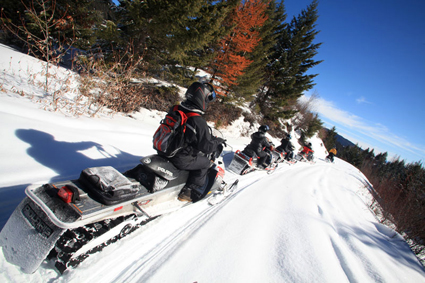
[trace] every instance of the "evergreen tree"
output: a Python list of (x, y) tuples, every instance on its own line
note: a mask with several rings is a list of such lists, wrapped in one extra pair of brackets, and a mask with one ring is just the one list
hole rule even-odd
[[(36, 41), (36, 38), (29, 38), (23, 33), (30, 33), (39, 39), (48, 38), (57, 45), (71, 45), (76, 48), (88, 49), (94, 44), (96, 39), (95, 32), (95, 26), (101, 22), (102, 18), (102, 14), (93, 7), (102, 1), (90, 0), (69, 1), (63, 0), (45, 0), (15, 1), (5, 0), (7, 4), (7, 8), (2, 12), (2, 19), (15, 26), (19, 27), (15, 35), (24, 39), (20, 45), (29, 43), (25, 41)], [(111, 0), (102, 0), (106, 2)]]
[(313, 136), (322, 128), (323, 124), (321, 120), (319, 119), (318, 114), (308, 113), (312, 116), (309, 120), (308, 118), (308, 123), (307, 128), (305, 131), (305, 136), (309, 138)]
[[(23, 14), (24, 16), (25, 7), (21, 1), (13, 0), (2, 0), (1, 15), (1, 24), (11, 26), (19, 26), (22, 22)], [(8, 29), (3, 26), (1, 28), (3, 35), (0, 35), (0, 39), (6, 40), (6, 43), (10, 43), (14, 45), (21, 46), (25, 43), (21, 41), (11, 32), (8, 32)]]
[(249, 101), (253, 99), (260, 86), (264, 84), (266, 74), (265, 69), (272, 51), (273, 46), (276, 44), (276, 39), (283, 22), (286, 20), (286, 16), (284, 12), (284, 6), (282, 2), (278, 4), (274, 1), (266, 1), (268, 5), (267, 8), (266, 13), (268, 17), (264, 25), (259, 30), (261, 39), (260, 43), (256, 46), (252, 52), (246, 55), (248, 59), (253, 62), (245, 69), (243, 74), (237, 78), (237, 84), (232, 88), (238, 98), (240, 97)]
[(341, 158), (348, 162), (354, 166), (358, 168), (360, 168), (363, 162), (363, 160), (361, 154), (361, 148), (358, 145), (352, 146), (346, 148), (346, 149), (342, 154)]
[(128, 39), (133, 41), (137, 53), (144, 56), (145, 61), (149, 63), (149, 71), (153, 73), (158, 72), (168, 66), (174, 66), (178, 64), (184, 67), (190, 57), (194, 55), (193, 51), (203, 49), (214, 43), (225, 30), (222, 26), (222, 22), (227, 15), (226, 11), (238, 3), (240, 0), (222, 1), (218, 2), (209, 0), (154, 0), (148, 1), (134, 0), (120, 1), (121, 14), (120, 15), (125, 35)]
[(226, 96), (230, 95), (232, 86), (237, 85), (236, 79), (243, 74), (244, 69), (248, 67), (253, 61), (248, 59), (247, 54), (251, 53), (261, 40), (260, 34), (258, 29), (261, 28), (267, 19), (267, 15), (265, 14), (266, 4), (259, 0), (246, 0), (238, 6), (230, 16), (228, 25), (235, 26), (231, 33), (220, 41), (219, 49), (215, 52), (216, 56), (211, 65), (213, 70), (212, 80), (218, 80), (220, 86), (217, 90), (217, 93)]
[(363, 151), (362, 155), (364, 160), (373, 160), (375, 158), (374, 149), (370, 150), (368, 147), (367, 149)]
[(65, 37), (73, 39), (73, 46), (84, 50), (88, 50), (95, 44), (97, 39), (95, 31), (96, 31), (96, 26), (99, 26), (103, 19), (103, 13), (99, 10), (95, 9), (96, 5), (98, 7), (104, 2), (110, 2), (110, 0), (80, 0), (76, 1), (60, 0), (56, 0), (57, 4), (56, 9), (62, 13), (67, 15), (67, 19), (72, 20), (73, 26), (66, 22), (62, 21), (62, 25), (57, 28), (63, 31)]
[(335, 126), (329, 130), (327, 131), (326, 138), (324, 142), (325, 147), (328, 151), (333, 148), (336, 147), (337, 138), (337, 134)]
[(278, 42), (274, 49), (274, 53), (267, 68), (268, 78), (261, 93), (257, 97), (257, 102), (266, 118), (274, 120), (280, 117), (285, 118), (289, 118), (294, 115), (295, 111), (289, 107), (291, 102), (294, 101), (301, 96), (303, 92), (310, 89), (314, 86), (313, 79), (318, 74), (305, 74), (308, 70), (323, 61), (314, 61), (313, 58), (321, 44), (314, 44), (313, 42), (319, 31), (315, 30), (315, 23), (318, 18), (318, 14), (317, 10), (318, 2), (314, 0), (301, 14), (293, 18), (289, 25), (279, 34)]

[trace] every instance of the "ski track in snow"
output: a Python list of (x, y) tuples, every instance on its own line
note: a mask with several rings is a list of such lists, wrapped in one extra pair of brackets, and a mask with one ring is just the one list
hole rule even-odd
[[(175, 215), (165, 215), (143, 227), (130, 236), (143, 238), (145, 231), (139, 231), (149, 229), (146, 233), (151, 234), (161, 234), (159, 231), (154, 233), (155, 225), (164, 225), (160, 222), (167, 221), (162, 219), (169, 217), (175, 219), (177, 214), (188, 215), (188, 218), (181, 221), (181, 226), (177, 226), (173, 232), (163, 235), (166, 237), (157, 237), (155, 240), (157, 244), (154, 249), (147, 250), (145, 253), (141, 254), (133, 261), (131, 266), (124, 268), (122, 272), (111, 278), (109, 282), (115, 282), (119, 281), (128, 282), (146, 282), (167, 259), (169, 255), (174, 253), (182, 243), (186, 241), (197, 231), (225, 205), (233, 198), (260, 180), (258, 174), (264, 174), (264, 172), (255, 172), (251, 175), (243, 176), (243, 180), (239, 182), (237, 190), (227, 196), (224, 200), (217, 204), (212, 206), (205, 203), (205, 201), (186, 207), (179, 212), (170, 213)], [(225, 180), (230, 184), (240, 177), (226, 170), (228, 175), (234, 176)], [(106, 266), (105, 271), (114, 266)], [(102, 256), (99, 253), (91, 256)], [(142, 235), (134, 235), (140, 232)], [(132, 248), (138, 250), (137, 246)], [(184, 210), (191, 210), (185, 213)], [(124, 241), (128, 238), (126, 238), (120, 241)]]

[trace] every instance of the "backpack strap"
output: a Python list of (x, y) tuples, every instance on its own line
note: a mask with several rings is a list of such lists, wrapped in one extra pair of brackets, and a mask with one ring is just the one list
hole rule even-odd
[(189, 118), (191, 117), (198, 116), (202, 116), (199, 113), (193, 112), (184, 113), (183, 111), (179, 110), (178, 109), (178, 105), (176, 105), (173, 107), (173, 111), (177, 111), (180, 112), (181, 116), (186, 118), (185, 119), (185, 120), (181, 122), (185, 125), (184, 132), (186, 131), (186, 127), (193, 131), (195, 134), (196, 136), (197, 132), (196, 129), (190, 125), (186, 123)]
[[(199, 116), (201, 115), (199, 114), (194, 112), (190, 112), (186, 114), (188, 120), (190, 117)], [(196, 136), (197, 132), (195, 128), (188, 124), (186, 124), (186, 128), (187, 127), (195, 133)]]

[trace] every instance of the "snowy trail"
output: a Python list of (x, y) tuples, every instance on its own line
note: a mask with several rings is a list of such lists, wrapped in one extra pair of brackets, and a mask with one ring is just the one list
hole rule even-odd
[[(322, 176), (335, 173), (332, 165), (307, 166), (301, 164), (293, 169), (259, 179), (257, 183), (249, 186), (228, 205), (221, 210), (179, 250), (152, 275), (149, 282), (160, 282), (172, 274), (182, 279), (177, 282), (202, 281), (212, 274), (219, 274), (216, 281), (247, 282), (257, 282), (264, 278), (268, 278), (273, 282), (361, 282), (384, 281), (376, 270), (380, 269), (371, 262), (379, 262), (379, 258), (368, 258), (364, 256), (369, 251), (353, 253), (352, 247), (359, 245), (367, 249), (369, 235), (378, 233), (372, 224), (368, 229), (355, 225), (364, 221), (355, 221), (359, 214), (344, 210), (344, 202), (339, 198), (343, 195), (348, 196), (348, 201), (361, 202), (354, 192), (342, 188), (340, 193), (328, 189), (336, 186), (329, 186), (329, 179)], [(301, 273), (293, 269), (293, 264), (287, 265), (285, 259), (299, 261), (299, 267), (306, 265), (306, 271)], [(203, 265), (201, 260), (205, 257), (216, 264)], [(269, 260), (262, 262), (249, 256), (253, 254)], [(311, 229), (318, 234), (313, 242), (310, 238)], [(328, 269), (329, 261), (333, 262), (337, 269)], [(238, 249), (243, 249), (246, 256), (241, 259)], [(400, 280), (406, 279), (395, 272), (394, 276)], [(242, 226), (245, 230), (234, 230), (234, 226)], [(244, 273), (248, 270), (255, 270), (254, 275)], [(384, 253), (387, 243), (383, 240), (385, 245), (380, 247)], [(350, 216), (349, 221), (337, 221)], [(230, 273), (223, 272), (223, 264)], [(369, 212), (365, 206), (364, 212), (369, 216)], [(340, 215), (336, 220), (330, 215)], [(305, 203), (305, 207), (300, 207), (299, 203)], [(334, 251), (329, 256), (329, 249)], [(230, 246), (233, 250), (226, 250)], [(283, 219), (282, 215), (289, 217)], [(375, 219), (370, 217), (371, 222)]]
[[(339, 160), (337, 165), (319, 161), (315, 164), (299, 163), (292, 165), (282, 164), (274, 174), (269, 175), (265, 172), (253, 172), (241, 177), (226, 171), (225, 181), (230, 182), (240, 178), (238, 189), (221, 203), (211, 207), (207, 202), (199, 202), (154, 220), (122, 240), (89, 257), (76, 269), (71, 269), (61, 276), (55, 276), (55, 282), (83, 282), (96, 281), (101, 274), (103, 282), (260, 282), (267, 278), (266, 282), (425, 282), (423, 269), (408, 250), (399, 247), (407, 244), (393, 231), (377, 223), (357, 191), (363, 184), (354, 167)], [(39, 282), (54, 275), (49, 262), (45, 263), (36, 274)], [(353, 207), (358, 207), (358, 211), (353, 211)], [(338, 178), (329, 177), (338, 174)]]

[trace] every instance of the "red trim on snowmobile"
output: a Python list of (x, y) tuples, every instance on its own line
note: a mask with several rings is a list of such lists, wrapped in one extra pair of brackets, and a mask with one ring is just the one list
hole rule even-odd
[(220, 176), (224, 178), (225, 172), (225, 171), (222, 167), (218, 166), (217, 165), (218, 171), (218, 176)]

